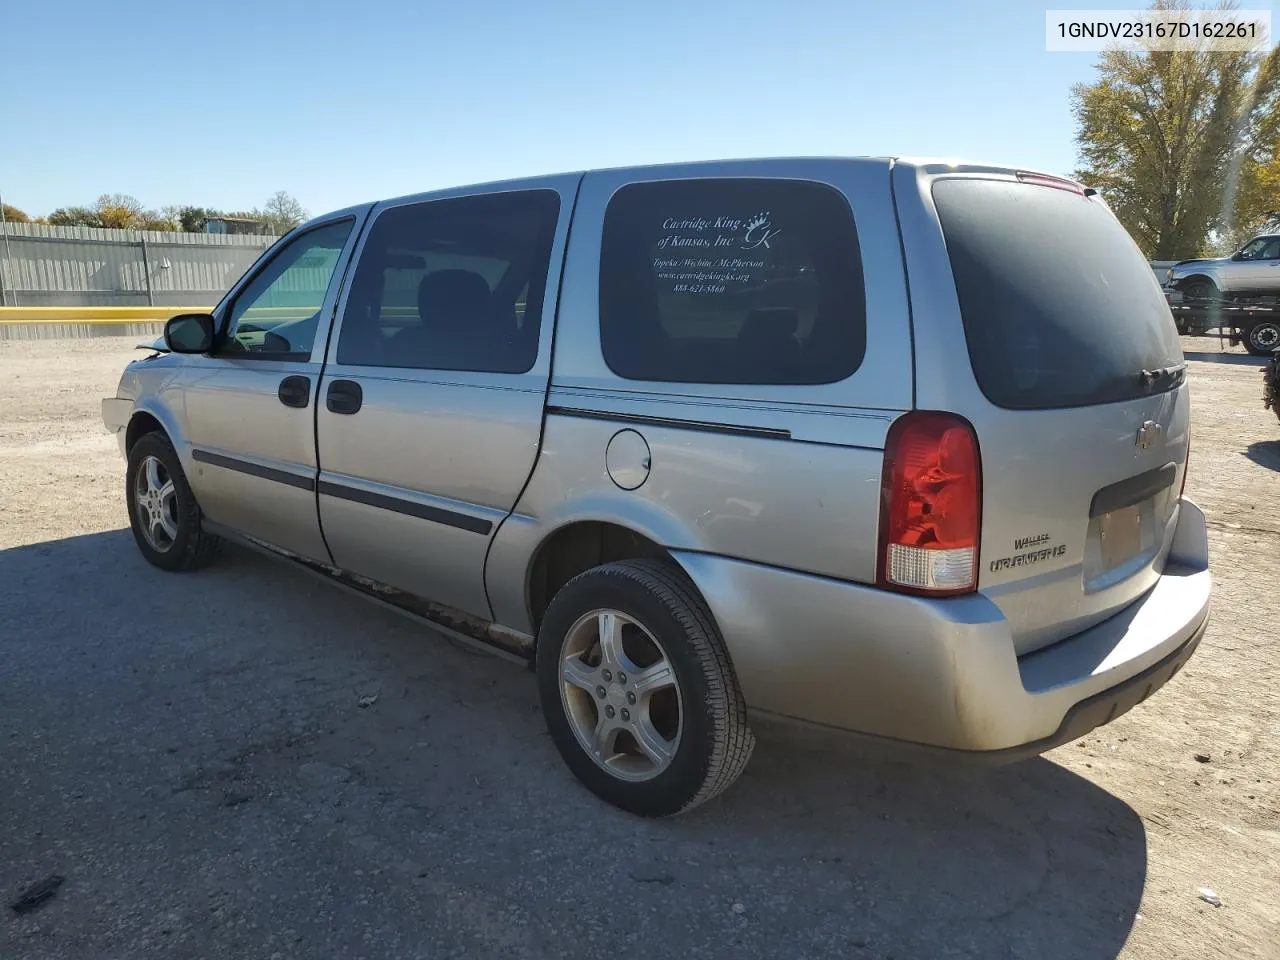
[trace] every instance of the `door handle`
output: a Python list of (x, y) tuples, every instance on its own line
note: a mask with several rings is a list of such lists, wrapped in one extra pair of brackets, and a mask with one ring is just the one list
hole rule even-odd
[(283, 379), (279, 385), (278, 396), (280, 402), (287, 406), (297, 408), (305, 408), (309, 405), (311, 381), (308, 376), (292, 375)]
[(362, 388), (356, 381), (339, 379), (331, 382), (328, 388), (326, 398), (326, 407), (331, 413), (349, 415), (358, 412), (362, 405)]

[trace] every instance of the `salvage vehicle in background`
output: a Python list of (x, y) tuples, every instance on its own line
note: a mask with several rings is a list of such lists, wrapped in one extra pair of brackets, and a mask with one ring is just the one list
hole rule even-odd
[(1269, 356), (1280, 344), (1280, 235), (1268, 234), (1254, 237), (1229, 257), (1189, 259), (1175, 263), (1167, 271), (1165, 284), (1176, 323), (1181, 334), (1198, 335), (1214, 329), (1224, 330), (1231, 343), (1242, 343), (1254, 355)]
[(135, 541), (146, 560), (165, 571), (189, 570), (210, 560), (221, 537), (254, 543), (534, 666), (545, 720), (566, 765), (597, 795), (636, 814), (667, 815), (691, 808), (729, 787), (748, 763), (757, 727), (860, 734), (1003, 761), (1038, 754), (1110, 721), (1161, 688), (1192, 655), (1208, 624), (1211, 587), (1204, 513), (1184, 496), (1189, 440), (1189, 388), (1176, 330), (1149, 266), (1109, 209), (1073, 180), (1002, 167), (866, 158), (738, 161), (595, 171), (449, 190), (352, 207), (306, 223), (272, 247), (212, 312), (170, 319), (163, 353), (130, 364), (102, 413), (127, 460), (125, 494)]
[(1225, 342), (1233, 346), (1243, 344), (1248, 352), (1257, 356), (1269, 356), (1280, 344), (1280, 304), (1234, 304), (1216, 300), (1206, 301), (1191, 301), (1175, 295), (1169, 298), (1169, 306), (1179, 335), (1201, 336), (1217, 330)]
[(1217, 258), (1198, 258), (1179, 261), (1168, 269), (1167, 284), (1191, 299), (1216, 299), (1280, 295), (1280, 235), (1264, 235), (1253, 238), (1229, 257)]

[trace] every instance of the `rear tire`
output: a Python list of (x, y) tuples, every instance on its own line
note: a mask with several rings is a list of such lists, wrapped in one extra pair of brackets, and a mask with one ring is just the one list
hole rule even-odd
[(1244, 343), (1249, 353), (1258, 356), (1271, 356), (1276, 349), (1280, 347), (1280, 322), (1274, 321), (1261, 321), (1246, 329), (1244, 337)]
[(553, 598), (539, 630), (536, 663), (541, 704), (550, 734), (566, 764), (586, 787), (607, 802), (640, 816), (659, 817), (684, 812), (718, 795), (738, 778), (751, 756), (755, 740), (747, 724), (745, 704), (722, 638), (710, 611), (685, 573), (672, 565), (651, 560), (625, 560), (590, 569), (567, 583)]
[(148, 562), (161, 569), (173, 572), (193, 570), (205, 565), (214, 557), (221, 544), (221, 539), (202, 529), (202, 514), (188, 483), (178, 457), (167, 436), (159, 432), (150, 432), (138, 439), (129, 451), (126, 475), (126, 498), (132, 531), (139, 549)]

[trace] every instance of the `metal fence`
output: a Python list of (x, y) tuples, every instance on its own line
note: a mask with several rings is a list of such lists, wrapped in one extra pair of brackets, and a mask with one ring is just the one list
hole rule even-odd
[[(0, 227), (0, 306), (212, 306), (277, 237), (257, 235), (227, 235), (123, 230), (8, 223)], [(1152, 270), (1161, 283), (1171, 261), (1151, 261)]]
[(0, 306), (206, 306), (214, 304), (276, 237), (253, 235), (223, 235), (69, 227), (9, 223), (0, 228)]

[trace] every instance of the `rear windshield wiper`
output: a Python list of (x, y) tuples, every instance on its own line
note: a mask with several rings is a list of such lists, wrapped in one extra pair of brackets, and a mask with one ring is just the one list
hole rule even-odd
[(1178, 364), (1158, 368), (1141, 370), (1138, 375), (1144, 388), (1165, 384), (1170, 387), (1180, 384), (1184, 378), (1187, 364), (1183, 362)]

